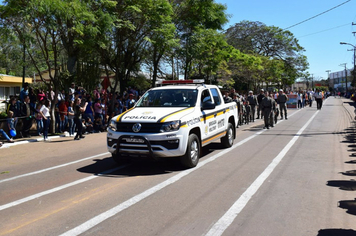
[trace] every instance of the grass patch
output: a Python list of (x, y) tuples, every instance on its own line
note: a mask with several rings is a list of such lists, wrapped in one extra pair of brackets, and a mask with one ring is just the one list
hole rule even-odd
[(0, 174), (6, 174), (10, 172), (8, 171), (2, 171), (4, 172), (0, 172)]

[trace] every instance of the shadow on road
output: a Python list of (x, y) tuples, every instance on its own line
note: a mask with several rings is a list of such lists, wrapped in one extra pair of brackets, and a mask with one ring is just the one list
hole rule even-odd
[(352, 180), (348, 181), (349, 180), (332, 180), (327, 182), (327, 186), (333, 187), (337, 187), (342, 190), (351, 191), (356, 191), (356, 181)]
[(349, 214), (356, 215), (356, 199), (354, 200), (347, 200), (339, 201), (339, 207), (343, 209), (347, 209), (346, 213), (347, 212)]
[(322, 229), (318, 232), (317, 236), (356, 236), (356, 231), (355, 231), (351, 229)]

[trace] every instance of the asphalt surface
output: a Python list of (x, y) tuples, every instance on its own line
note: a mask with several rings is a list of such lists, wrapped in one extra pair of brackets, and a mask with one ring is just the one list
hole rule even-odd
[(264, 130), (262, 120), (237, 128), (237, 138), (232, 148), (222, 149), (218, 142), (203, 148), (203, 153), (197, 168), (183, 169), (175, 158), (156, 162), (147, 160), (134, 162), (124, 166), (116, 166), (106, 149), (106, 133), (87, 135), (85, 139), (76, 141), (71, 137), (53, 138), (51, 142), (32, 142), (0, 149), (0, 235), (215, 235), (316, 235), (321, 236), (356, 235), (356, 180), (356, 128), (353, 102), (347, 99), (329, 97), (319, 112), (315, 106), (298, 110), (289, 109), (289, 120), (280, 120), (274, 129)]

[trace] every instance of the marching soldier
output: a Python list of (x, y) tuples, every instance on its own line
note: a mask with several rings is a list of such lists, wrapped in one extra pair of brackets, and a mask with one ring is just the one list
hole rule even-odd
[(248, 94), (247, 101), (248, 101), (250, 106), (251, 106), (251, 117), (250, 121), (254, 122), (255, 118), (256, 109), (254, 108), (259, 105), (257, 99), (255, 95), (254, 96), (252, 91), (249, 91), (249, 96)]
[[(264, 89), (262, 89), (261, 88), (260, 93), (257, 97), (258, 104), (262, 104), (261, 103), (262, 99), (264, 96)], [(259, 119), (260, 117), (260, 113), (261, 115), (261, 120), (263, 117), (263, 115), (260, 105), (259, 105), (257, 109), (257, 119)]]
[(273, 94), (271, 94), (269, 95), (272, 101), (272, 109), (271, 111), (269, 120), (271, 128), (272, 127), (274, 127), (275, 115), (276, 108), (277, 106), (277, 102), (274, 100), (273, 95)]
[(285, 93), (284, 94), (282, 89), (280, 89), (279, 92), (279, 94), (277, 98), (277, 102), (279, 105), (280, 109), (281, 119), (283, 119), (283, 112), (285, 116), (285, 119), (289, 119), (287, 117), (287, 111), (286, 102), (288, 101), (288, 97)]
[(262, 100), (260, 105), (263, 113), (264, 119), (264, 125), (265, 123), (264, 129), (269, 129), (270, 123), (270, 117), (273, 105), (272, 100), (269, 96), (268, 92), (266, 90), (265, 95), (265, 96)]

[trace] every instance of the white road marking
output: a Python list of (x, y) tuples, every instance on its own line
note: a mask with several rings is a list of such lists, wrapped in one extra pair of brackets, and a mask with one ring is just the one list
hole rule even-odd
[(208, 232), (205, 236), (219, 236), (223, 234), (225, 230), (229, 227), (234, 220), (247, 204), (252, 197), (262, 185), (269, 176), (284, 157), (290, 149), (295, 143), (298, 139), (302, 133), (315, 117), (319, 111), (317, 111), (299, 131), (277, 156), (275, 157), (269, 165), (260, 175), (250, 186), (240, 197), (232, 206), (213, 226)]
[(129, 165), (123, 165), (125, 166), (120, 166), (116, 168), (112, 169), (106, 171), (93, 176), (90, 176), (64, 185), (48, 190), (29, 196), (25, 198), (20, 199), (16, 201), (3, 205), (0, 206), (0, 211), (6, 209), (23, 203), (29, 201), (43, 196), (48, 194), (56, 192), (75, 185), (88, 181), (103, 175), (106, 174), (110, 173), (123, 168), (127, 167)]
[[(262, 130), (247, 138), (237, 143), (230, 148), (226, 149), (199, 163), (195, 168), (184, 171), (149, 189), (137, 195), (113, 208), (97, 216), (73, 229), (66, 232), (61, 235), (78, 235), (86, 231), (114, 215), (133, 205), (151, 195), (167, 186), (176, 182), (185, 176), (196, 170), (197, 170), (206, 164), (211, 162), (231, 151), (237, 147), (240, 146), (250, 140), (266, 131), (267, 130)], [(101, 173), (95, 176), (92, 176), (75, 181), (52, 189), (36, 194), (30, 196), (4, 205), (0, 206), (0, 211), (20, 204), (43, 196), (75, 185), (81, 183), (85, 182), (100, 176), (101, 175), (113, 172), (120, 169), (124, 168), (128, 165), (124, 165)], [(1, 180), (0, 183), (3, 182), (13, 180), (19, 178), (36, 174), (62, 167), (99, 156), (109, 154), (108, 152), (101, 154), (86, 158), (76, 161), (30, 173), (22, 175), (7, 179)], [(298, 111), (294, 112), (291, 116), (298, 112)], [(277, 123), (283, 122), (282, 120)]]
[(1, 183), (13, 180), (20, 178), (29, 176), (41, 173), (55, 169), (63, 167), (77, 163), (94, 158), (109, 154), (111, 153), (107, 152), (105, 153), (104, 153), (92, 156), (75, 161), (71, 162), (56, 166), (48, 168), (33, 172), (17, 176), (15, 176), (11, 178), (0, 180), (0, 184)]
[[(203, 161), (199, 162), (197, 166), (194, 168), (183, 171), (178, 174), (155, 186), (133, 197), (111, 209), (98, 215), (78, 226), (60, 235), (61, 236), (70, 236), (79, 235), (83, 233), (104, 221), (113, 216), (146, 198), (164, 188), (176, 182), (185, 176), (197, 170), (207, 164), (213, 161), (229, 152), (266, 131), (267, 130), (262, 130), (247, 138), (237, 143), (231, 147), (222, 151)], [(300, 111), (295, 111), (291, 116), (295, 114)], [(282, 120), (277, 123), (284, 122)]]

